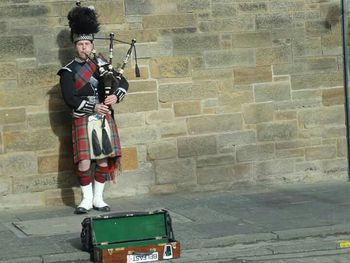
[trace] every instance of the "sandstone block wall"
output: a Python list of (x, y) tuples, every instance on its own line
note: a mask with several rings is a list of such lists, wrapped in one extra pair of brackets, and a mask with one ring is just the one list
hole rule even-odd
[[(347, 174), (345, 117), (342, 72), (341, 27), (339, 13), (339, 1), (329, 0), (97, 0), (82, 1), (82, 5), (94, 5), (100, 15), (101, 29), (99, 36), (108, 36), (109, 32), (114, 32), (117, 38), (127, 41), (136, 38), (141, 78), (134, 78), (132, 58), (124, 73), (130, 82), (130, 91), (123, 103), (114, 107), (123, 147), (123, 173), (117, 178), (117, 185), (108, 185), (106, 197), (182, 191), (199, 191), (229, 189), (244, 184), (346, 179)], [(0, 8), (0, 207), (12, 206), (70, 204), (80, 198), (71, 158), (69, 109), (63, 104), (58, 84), (57, 70), (71, 59), (72, 53), (66, 16), (75, 1), (61, 0), (1, 0)], [(121, 62), (129, 46), (116, 43), (114, 58), (116, 68)], [(95, 41), (98, 52), (108, 53), (108, 42)]]

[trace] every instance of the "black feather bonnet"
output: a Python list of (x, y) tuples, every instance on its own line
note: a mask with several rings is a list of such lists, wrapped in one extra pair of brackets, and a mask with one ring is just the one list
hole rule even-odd
[(99, 32), (99, 27), (100, 25), (97, 19), (97, 15), (93, 7), (86, 7), (76, 6), (68, 13), (67, 17), (69, 22), (69, 26), (71, 29), (71, 42), (75, 43), (80, 40), (88, 40), (93, 41), (95, 33)]

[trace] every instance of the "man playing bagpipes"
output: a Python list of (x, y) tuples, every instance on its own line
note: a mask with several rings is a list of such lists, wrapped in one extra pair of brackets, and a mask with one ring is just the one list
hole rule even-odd
[[(100, 30), (95, 10), (89, 7), (82, 7), (78, 4), (68, 14), (69, 25), (71, 29), (71, 40), (74, 45), (76, 56), (72, 61), (59, 70), (60, 84), (64, 101), (72, 110), (72, 126), (73, 160), (77, 167), (77, 174), (82, 194), (82, 200), (75, 210), (76, 215), (86, 213), (93, 208), (105, 212), (111, 211), (109, 205), (104, 202), (103, 197), (104, 186), (106, 181), (115, 179), (115, 173), (120, 164), (121, 150), (118, 133), (111, 106), (122, 101), (128, 89), (128, 82), (122, 75), (118, 75), (118, 79), (114, 77), (107, 78), (107, 74), (101, 74), (101, 72), (107, 73), (104, 69), (109, 67), (108, 73), (117, 74), (102, 56), (90, 58), (94, 47), (94, 34)], [(105, 86), (107, 79), (112, 89), (109, 94), (105, 95)]]

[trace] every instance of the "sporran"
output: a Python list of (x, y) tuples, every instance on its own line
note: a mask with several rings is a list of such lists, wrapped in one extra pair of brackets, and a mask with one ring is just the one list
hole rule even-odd
[[(91, 159), (101, 159), (115, 155), (112, 147), (105, 149), (106, 145), (111, 145), (111, 130), (108, 122), (103, 120), (103, 116), (97, 115), (93, 115), (88, 117), (88, 131), (89, 143)], [(104, 121), (104, 128), (103, 125), (103, 121)]]

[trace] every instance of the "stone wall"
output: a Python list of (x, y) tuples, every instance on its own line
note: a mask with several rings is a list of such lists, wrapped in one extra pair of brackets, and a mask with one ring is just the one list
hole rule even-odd
[[(341, 31), (338, 1), (326, 0), (100, 0), (96, 1), (82, 1), (83, 5), (95, 4), (102, 27), (99, 36), (108, 36), (109, 32), (114, 32), (118, 38), (127, 41), (136, 38), (141, 78), (134, 78), (132, 59), (124, 72), (130, 83), (130, 91), (123, 103), (114, 107), (123, 147), (123, 173), (118, 177), (116, 185), (109, 185), (105, 195), (112, 197), (150, 193), (169, 193), (179, 191), (202, 191), (233, 188), (245, 184), (346, 179), (347, 174), (345, 117), (343, 105)], [(70, 112), (62, 101), (56, 71), (72, 57), (66, 14), (75, 5), (73, 0), (1, 0), (0, 5), (0, 180), (0, 206), (70, 204), (80, 198), (72, 163), (70, 139)], [(115, 48), (115, 67), (122, 61), (128, 46), (119, 43)], [(98, 52), (107, 53), (109, 44), (101, 40), (96, 42)]]

